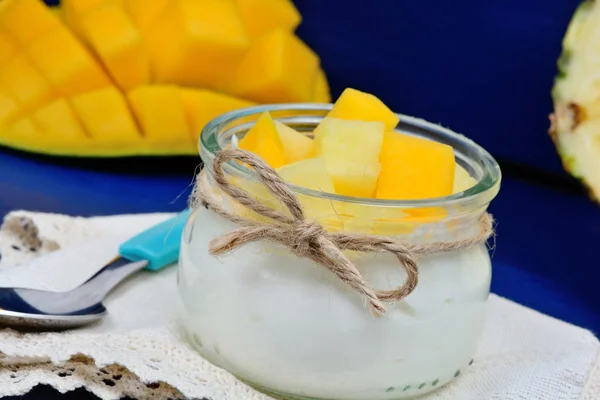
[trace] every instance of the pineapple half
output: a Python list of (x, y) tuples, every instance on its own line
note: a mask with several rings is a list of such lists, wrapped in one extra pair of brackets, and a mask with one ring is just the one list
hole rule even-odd
[(565, 168), (571, 175), (581, 180), (589, 189), (596, 201), (600, 201), (600, 2), (592, 0), (585, 0), (577, 9), (571, 21), (563, 41), (563, 51), (558, 61), (559, 74), (556, 78), (552, 94), (554, 105), (554, 114), (550, 115), (551, 122), (550, 133)]

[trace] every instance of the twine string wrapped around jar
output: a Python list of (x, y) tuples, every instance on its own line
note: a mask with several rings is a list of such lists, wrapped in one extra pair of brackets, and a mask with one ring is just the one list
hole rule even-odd
[[(418, 284), (418, 256), (458, 250), (467, 248), (484, 243), (493, 233), (493, 218), (489, 213), (483, 213), (479, 220), (480, 228), (477, 234), (466, 239), (419, 244), (405, 243), (388, 237), (341, 232), (329, 232), (316, 222), (307, 220), (302, 206), (294, 193), (285, 183), (275, 170), (254, 154), (237, 148), (227, 148), (219, 151), (210, 167), (216, 184), (220, 190), (248, 209), (270, 219), (272, 223), (260, 222), (241, 217), (223, 208), (220, 201), (206, 186), (203, 179), (197, 178), (191, 205), (194, 208), (202, 206), (222, 216), (240, 227), (209, 242), (209, 253), (213, 255), (221, 255), (232, 251), (251, 242), (266, 240), (281, 244), (287, 247), (298, 257), (305, 257), (326, 268), (355, 291), (366, 297), (370, 307), (376, 316), (382, 316), (386, 310), (384, 304), (400, 300), (409, 295)], [(391, 290), (376, 290), (364, 278), (356, 267), (344, 254), (344, 250), (363, 252), (388, 252), (395, 255), (407, 274), (405, 281), (401, 286)], [(289, 216), (271, 208), (250, 197), (246, 191), (232, 184), (226, 179), (223, 169), (223, 164), (229, 161), (238, 161), (252, 168), (262, 183), (290, 212)]]

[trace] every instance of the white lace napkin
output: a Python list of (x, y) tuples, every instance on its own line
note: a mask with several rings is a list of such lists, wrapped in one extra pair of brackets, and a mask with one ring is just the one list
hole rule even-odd
[[(100, 324), (64, 333), (21, 334), (10, 330), (0, 330), (0, 397), (24, 394), (38, 384), (48, 384), (62, 392), (84, 387), (103, 399), (115, 399), (125, 396), (141, 399), (155, 399), (266, 400), (271, 398), (245, 385), (225, 371), (210, 364), (188, 347), (180, 335), (176, 318), (179, 305), (175, 281), (177, 268), (173, 266), (157, 273), (142, 272), (122, 284), (105, 302), (110, 314)], [(600, 400), (600, 343), (590, 332), (543, 315), (492, 294), (489, 303), (489, 313), (481, 344), (473, 365), (456, 381), (425, 399), (564, 400)], [(87, 219), (39, 213), (15, 212), (6, 217), (0, 233), (0, 284), (22, 282), (24, 276), (16, 270), (29, 271), (29, 286), (57, 290), (66, 290), (93, 272), (122, 239), (171, 216), (167, 214), (101, 217)], [(39, 256), (53, 251), (52, 256), (32, 262)], [(90, 259), (90, 251), (95, 251), (94, 260)]]

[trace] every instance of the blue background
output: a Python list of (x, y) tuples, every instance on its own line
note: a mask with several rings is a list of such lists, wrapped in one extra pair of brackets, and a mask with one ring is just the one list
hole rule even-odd
[[(433, 1), (378, 0), (369, 2), (354, 0), (295, 0), (304, 18), (298, 34), (320, 54), (335, 97), (347, 86), (375, 93), (396, 111), (441, 123), (476, 140), (500, 159), (504, 174), (502, 190), (490, 207), (498, 222), (497, 246), (494, 252), (493, 291), (556, 317), (600, 332), (600, 273), (596, 248), (600, 240), (600, 208), (590, 201), (582, 188), (566, 177), (547, 133), (548, 115), (552, 110), (550, 94), (563, 36), (578, 0), (479, 0)], [(0, 216), (15, 208), (83, 215), (180, 210), (184, 207), (198, 159), (133, 160), (100, 162), (76, 162), (36, 157), (0, 150)]]

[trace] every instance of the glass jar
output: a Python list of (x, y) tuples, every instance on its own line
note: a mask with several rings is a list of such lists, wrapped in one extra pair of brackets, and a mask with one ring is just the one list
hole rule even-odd
[[(252, 242), (226, 255), (215, 257), (208, 253), (210, 240), (237, 228), (233, 223), (200, 206), (191, 215), (183, 233), (178, 280), (179, 291), (185, 307), (182, 324), (190, 343), (207, 359), (261, 390), (298, 399), (397, 399), (416, 396), (435, 390), (456, 377), (472, 362), (482, 328), (491, 279), (491, 264), (486, 245), (480, 245), (455, 251), (419, 257), (419, 281), (415, 290), (403, 300), (386, 304), (387, 313), (377, 318), (366, 307), (366, 301), (322, 266), (293, 254), (288, 248), (266, 241)], [(328, 229), (387, 235), (406, 242), (423, 243), (466, 238), (478, 233), (480, 218), (499, 190), (501, 175), (497, 163), (484, 149), (468, 139), (440, 126), (401, 114), (398, 131), (446, 143), (454, 148), (457, 161), (478, 181), (474, 187), (448, 197), (414, 201), (400, 201), (354, 198), (291, 186), (310, 216)], [(209, 167), (219, 149), (230, 145), (233, 136), (240, 138), (265, 110), (284, 123), (309, 135), (332, 105), (289, 104), (253, 107), (228, 113), (214, 120), (206, 126), (201, 135), (201, 156), (205, 166), (201, 179), (213, 181)], [(349, 257), (368, 282), (378, 289), (392, 289), (404, 283), (407, 274), (393, 255), (381, 253), (348, 253)], [(279, 206), (261, 191), (254, 175), (243, 166), (231, 163), (224, 168), (228, 178), (273, 207)], [(223, 207), (245, 213), (228, 196), (219, 193)]]

